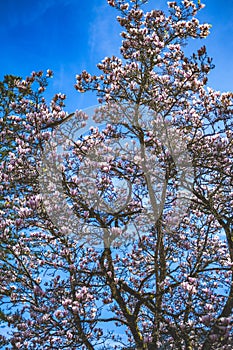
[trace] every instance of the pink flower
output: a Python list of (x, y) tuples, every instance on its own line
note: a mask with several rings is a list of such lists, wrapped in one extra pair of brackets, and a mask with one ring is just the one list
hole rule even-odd
[(210, 315), (205, 315), (201, 317), (201, 322), (206, 325), (209, 326), (212, 318)]
[(112, 227), (110, 230), (111, 234), (115, 236), (120, 236), (122, 233), (122, 229), (121, 229), (118, 227)]

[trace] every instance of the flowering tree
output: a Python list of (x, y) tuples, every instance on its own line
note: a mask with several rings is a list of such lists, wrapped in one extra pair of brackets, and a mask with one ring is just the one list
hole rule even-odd
[(8, 103), (6, 97), (10, 86), (1, 85), (3, 98), (0, 122), (2, 143), (1, 156), (1, 282), (0, 293), (2, 322), (8, 326), (1, 338), (1, 345), (6, 349), (223, 349), (231, 349), (232, 336), (233, 278), (233, 248), (232, 223), (233, 185), (232, 93), (219, 93), (207, 86), (207, 75), (213, 66), (204, 46), (189, 58), (185, 53), (185, 45), (190, 38), (199, 39), (208, 36), (209, 25), (199, 23), (196, 14), (204, 5), (187, 0), (168, 3), (168, 15), (158, 9), (143, 13), (144, 1), (108, 0), (109, 5), (117, 9), (120, 15), (117, 19), (123, 28), (121, 54), (123, 58), (107, 57), (98, 66), (102, 74), (94, 77), (85, 71), (77, 77), (76, 89), (81, 93), (90, 90), (96, 92), (100, 105), (93, 113), (93, 121), (102, 127), (83, 128), (89, 116), (81, 111), (68, 115), (64, 110), (65, 95), (57, 94), (48, 106), (43, 96), (48, 79), (39, 72), (24, 80), (11, 76), (13, 97)]

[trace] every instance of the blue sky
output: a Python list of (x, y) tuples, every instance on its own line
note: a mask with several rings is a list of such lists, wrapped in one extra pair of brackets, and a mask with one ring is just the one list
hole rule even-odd
[[(52, 69), (55, 74), (49, 90), (51, 95), (56, 92), (66, 93), (68, 97), (67, 108), (70, 112), (76, 109), (89, 107), (97, 102), (94, 95), (78, 94), (74, 89), (75, 75), (85, 69), (92, 73), (97, 73), (96, 64), (106, 56), (114, 54), (118, 55), (118, 49), (121, 43), (120, 28), (115, 19), (117, 12), (107, 5), (107, 0), (7, 0), (0, 0), (0, 24), (1, 44), (0, 67), (0, 80), (6, 74), (15, 74), (23, 77), (30, 74), (34, 70), (43, 70)], [(202, 0), (207, 5), (199, 14), (199, 19), (212, 24), (211, 34), (205, 42), (209, 55), (214, 58), (215, 70), (210, 74), (209, 85), (218, 90), (233, 90), (233, 65), (232, 61), (233, 45), (233, 0)], [(167, 0), (149, 0), (148, 8), (164, 8)], [(195, 44), (195, 48), (200, 47)]]

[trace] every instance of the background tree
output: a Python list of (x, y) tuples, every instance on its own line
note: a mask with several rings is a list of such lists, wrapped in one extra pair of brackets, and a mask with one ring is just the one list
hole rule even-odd
[[(190, 58), (185, 55), (185, 45), (190, 38), (206, 38), (210, 25), (199, 23), (195, 16), (202, 5), (192, 1), (168, 2), (169, 15), (157, 9), (144, 13), (143, 5), (147, 1), (108, 1), (109, 5), (116, 8), (120, 14), (118, 20), (123, 28), (122, 60), (116, 57), (106, 58), (97, 66), (102, 73), (97, 77), (85, 72), (77, 76), (76, 89), (81, 92), (89, 90), (96, 92), (101, 106), (94, 112), (94, 118), (103, 127), (91, 129), (83, 137), (67, 139), (62, 166), (56, 142), (69, 133), (81, 129), (88, 116), (80, 110), (71, 116), (63, 111), (65, 95), (56, 95), (48, 107), (41, 95), (45, 87), (44, 83), (37, 90), (33, 90), (34, 83), (44, 81), (40, 72), (20, 83), (27, 85), (33, 98), (19, 95), (1, 121), (5, 134), (12, 135), (11, 144), (4, 138), (6, 154), (1, 164), (1, 187), (4, 198), (1, 211), (1, 287), (0, 291), (3, 319), (12, 329), (11, 334), (2, 337), (2, 346), (9, 349), (119, 349), (132, 347), (138, 349), (230, 349), (232, 342), (232, 315), (233, 293), (232, 275), (233, 253), (232, 224), (232, 93), (219, 93), (207, 87), (207, 76), (213, 65), (204, 46)], [(186, 199), (180, 197), (181, 175), (191, 175), (192, 183), (183, 184), (189, 192), (189, 205), (182, 216), (177, 209)], [(177, 158), (181, 164), (183, 155), (176, 146), (176, 140), (185, 145), (192, 164), (190, 174), (177, 167)], [(65, 199), (71, 210), (62, 212), (59, 204)], [(128, 191), (118, 186), (123, 180), (128, 184)], [(163, 134), (172, 130), (167, 137), (171, 144), (164, 142)], [(16, 124), (19, 129), (14, 135), (10, 131)], [(55, 173), (61, 178), (52, 178)]]
[[(20, 188), (20, 178), (22, 181), (22, 174), (17, 173), (17, 178), (12, 181), (12, 176), (9, 182), (9, 175), (13, 169), (13, 165), (16, 161), (17, 155), (17, 142), (20, 142), (20, 138), (25, 137), (28, 129), (25, 129), (26, 121), (25, 114), (26, 110), (22, 103), (24, 100), (32, 110), (38, 105), (41, 100), (41, 95), (47, 85), (47, 78), (41, 78), (41, 72), (32, 74), (32, 76), (24, 80), (20, 77), (11, 75), (6, 75), (0, 85), (0, 138), (1, 180), (1, 193), (0, 197), (1, 223), (1, 227), (8, 227), (7, 217), (13, 219), (12, 206), (11, 207), (12, 198), (17, 195), (16, 191)], [(1, 252), (5, 260), (7, 250), (3, 249)], [(38, 85), (34, 91), (31, 88), (33, 82)], [(0, 315), (4, 318), (4, 312)], [(27, 137), (31, 136), (29, 131)], [(17, 115), (13, 113), (17, 111)], [(10, 238), (8, 235), (8, 242)], [(28, 186), (27, 190), (30, 191)]]

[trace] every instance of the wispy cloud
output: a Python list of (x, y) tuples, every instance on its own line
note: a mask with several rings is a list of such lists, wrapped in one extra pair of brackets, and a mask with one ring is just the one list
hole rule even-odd
[(107, 56), (115, 54), (115, 55), (119, 54), (119, 47), (121, 43), (120, 32), (121, 29), (116, 19), (117, 12), (110, 8), (105, 1), (102, 5), (97, 7), (94, 12), (95, 16), (94, 21), (90, 24), (89, 33), (89, 44), (91, 59), (94, 57)]
[(52, 8), (59, 5), (68, 5), (74, 2), (76, 0), (36, 0), (38, 1), (24, 0), (19, 1), (17, 0), (10, 1), (0, 1), (0, 26), (1, 30), (5, 30), (16, 27), (19, 25), (27, 25), (39, 20), (42, 15), (47, 11)]

